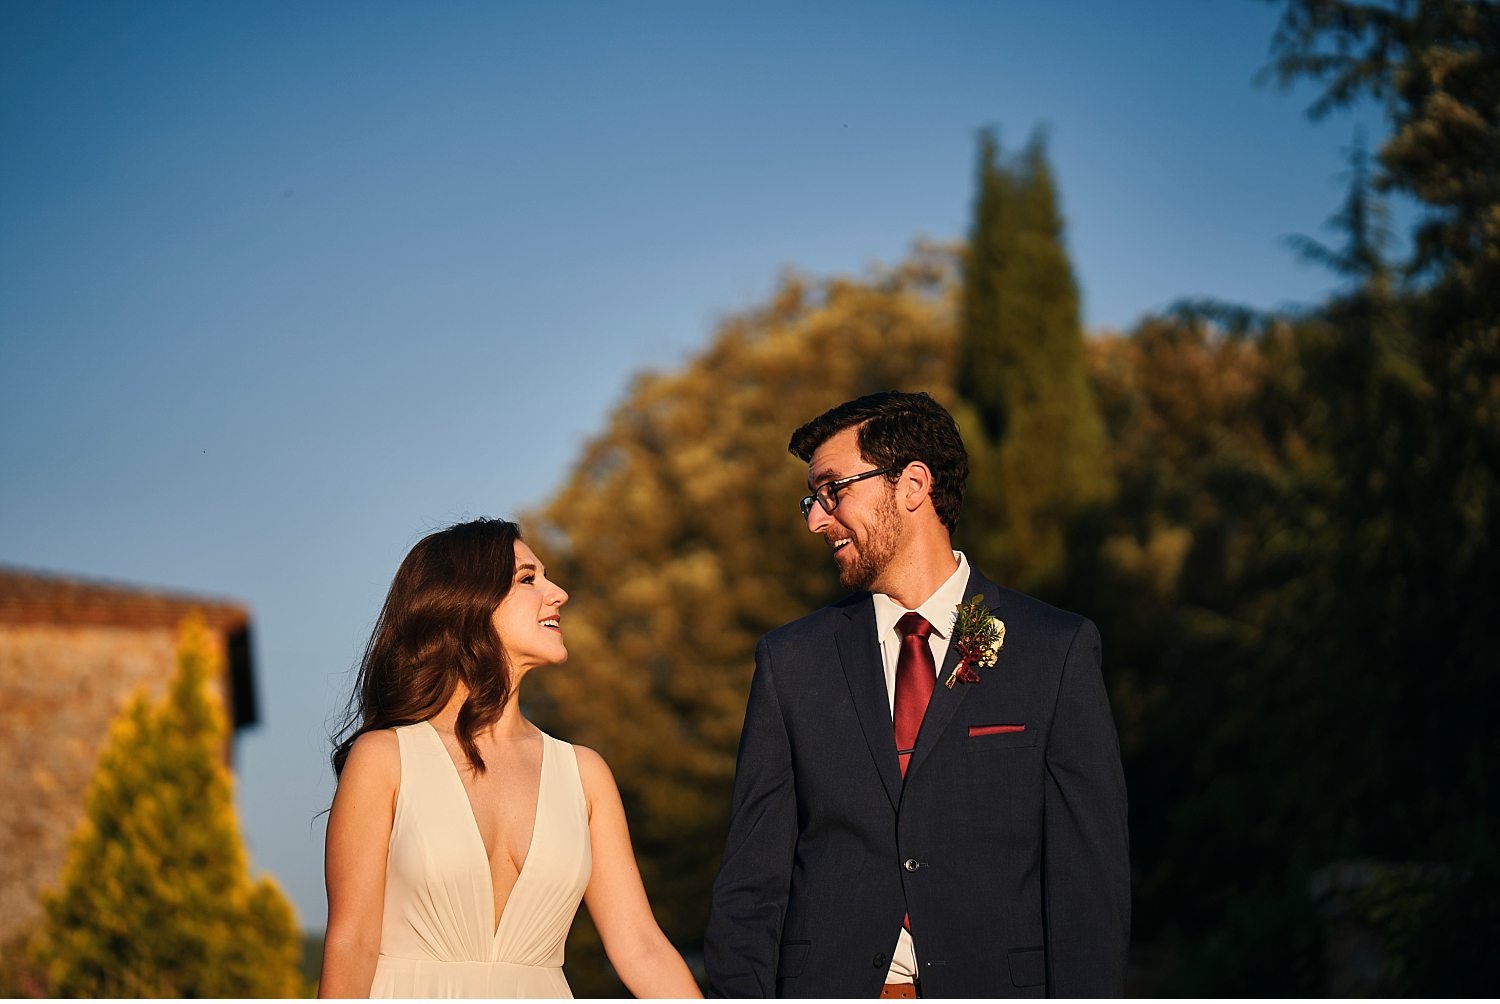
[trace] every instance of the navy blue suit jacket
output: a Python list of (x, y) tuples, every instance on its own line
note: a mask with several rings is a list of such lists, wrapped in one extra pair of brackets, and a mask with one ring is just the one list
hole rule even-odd
[(1125, 787), (1113, 721), (1101, 675), (1099, 634), (1090, 621), (994, 584), (975, 571), (964, 596), (980, 595), (1006, 626), (1004, 648), (978, 683), (943, 686), (958, 657), (951, 644), (903, 782), (897, 759), (871, 595), (862, 592), (771, 632), (760, 640), (739, 752), (729, 831), (704, 944), (711, 991), (716, 996), (878, 997), (906, 913), (917, 952), (924, 995), (940, 997), (1121, 996), (1129, 928), (1129, 877)]

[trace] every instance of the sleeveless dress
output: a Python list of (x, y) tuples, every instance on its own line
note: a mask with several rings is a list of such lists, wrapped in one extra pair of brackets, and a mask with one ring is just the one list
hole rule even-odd
[(573, 746), (544, 734), (535, 820), (530, 846), (513, 889), (498, 918), (489, 859), (462, 780), (439, 735), (428, 722), (397, 728), (401, 771), (388, 857), (380, 954), (371, 990), (371, 997), (426, 998), (453, 997), (526, 998), (572, 998), (562, 971), (565, 940), (590, 876), (592, 864), (587, 807)]

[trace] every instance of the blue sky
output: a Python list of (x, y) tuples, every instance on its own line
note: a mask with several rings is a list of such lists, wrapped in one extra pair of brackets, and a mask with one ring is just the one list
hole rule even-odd
[(282, 881), (307, 928), (322, 927), (321, 819), (332, 789), (324, 737), (389, 580), (406, 549), (429, 529), (469, 515), (512, 515), (547, 498), (641, 368), (672, 368), (708, 342), (717, 319), (760, 301), (787, 267), (823, 276), (900, 260), (916, 239), (959, 239), (967, 228), (976, 130), (993, 123), (1008, 150), (1046, 126), (1089, 329), (1121, 328), (1183, 296), (1211, 296), (1264, 308), (1317, 300), (1333, 282), (1285, 250), (1287, 234), (1325, 235), (1357, 120), (1382, 136), (1378, 114), (1306, 121), (1308, 94), (1255, 86), (1280, 8), (1249, 0), (1079, 0), (930, 3), (6, 3), (0, 17), (0, 563), (239, 598), (253, 609), (263, 724), (239, 741), (239, 799), (253, 862)]

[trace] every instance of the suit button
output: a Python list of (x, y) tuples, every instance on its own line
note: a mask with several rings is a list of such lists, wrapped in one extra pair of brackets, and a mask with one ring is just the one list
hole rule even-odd
[(884, 969), (888, 968), (889, 958), (884, 952), (877, 952), (873, 958), (873, 967), (879, 969)]
[(913, 858), (909, 858), (904, 862), (903, 866), (907, 872), (916, 872), (921, 866), (920, 862)]

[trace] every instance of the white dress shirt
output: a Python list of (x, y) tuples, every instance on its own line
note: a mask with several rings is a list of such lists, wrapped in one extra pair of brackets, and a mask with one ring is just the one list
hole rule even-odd
[[(932, 650), (933, 662), (939, 673), (950, 645), (954, 619), (958, 606), (967, 599), (964, 595), (970, 575), (969, 563), (961, 551), (953, 551), (958, 567), (940, 587), (913, 611), (908, 610), (885, 594), (872, 594), (878, 639), (881, 648), (888, 702), (894, 716), (895, 679), (902, 638), (895, 624), (908, 612), (917, 612), (934, 627), (927, 640)], [(887, 983), (911, 983), (916, 979), (918, 971), (913, 942), (910, 934), (902, 927), (886, 979)]]

